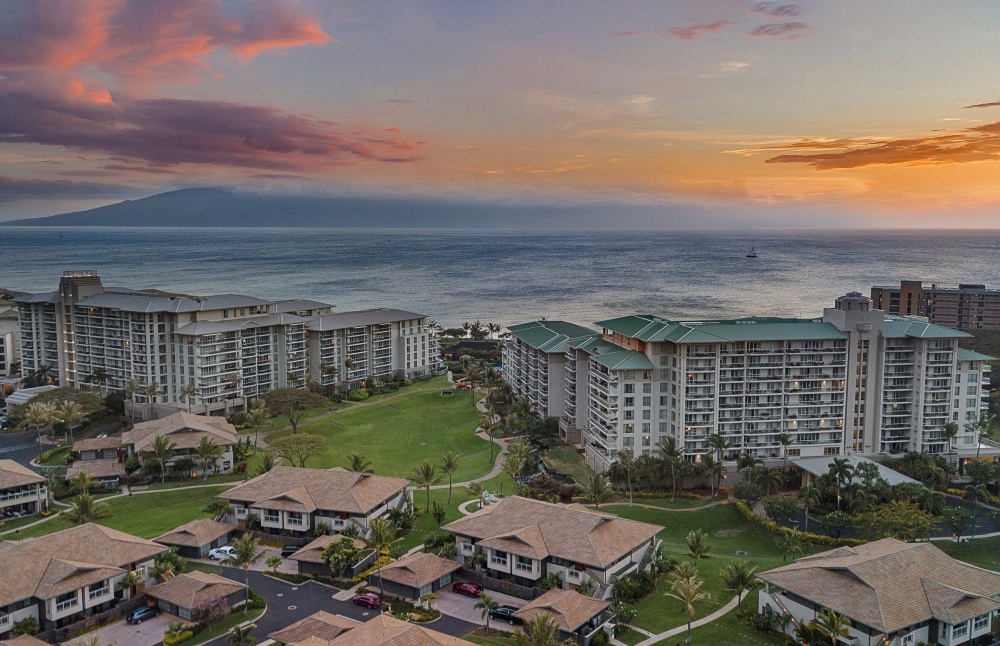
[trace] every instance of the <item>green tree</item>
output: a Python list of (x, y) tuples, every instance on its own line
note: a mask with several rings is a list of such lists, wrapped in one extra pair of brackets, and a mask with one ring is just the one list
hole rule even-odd
[(874, 506), (864, 513), (854, 517), (860, 536), (866, 540), (875, 540), (889, 537), (904, 541), (914, 541), (927, 536), (934, 531), (935, 527), (932, 516), (912, 502), (906, 501), (895, 501)]
[(813, 484), (809, 484), (802, 487), (797, 494), (798, 498), (803, 502), (805, 509), (805, 513), (804, 530), (808, 533), (810, 508), (820, 503), (821, 491)]
[(776, 544), (782, 551), (784, 561), (789, 558), (794, 561), (797, 556), (804, 556), (806, 547), (809, 545), (803, 541), (801, 533), (795, 530), (790, 530), (781, 534), (776, 540)]
[(596, 509), (599, 509), (600, 504), (604, 503), (611, 497), (613, 492), (609, 483), (603, 474), (594, 472), (589, 475), (584, 486), (584, 497), (594, 504)]
[(632, 474), (635, 468), (635, 458), (631, 449), (622, 449), (617, 452), (612, 467), (617, 470), (625, 476), (629, 494), (629, 506), (632, 507), (633, 503)]
[(249, 624), (241, 626), (239, 625), (233, 627), (227, 635), (227, 641), (230, 646), (255, 646), (257, 643), (257, 639), (251, 635), (256, 628), (256, 624)]
[(971, 480), (972, 484), (980, 484), (987, 483), (995, 479), (997, 470), (994, 462), (983, 460), (970, 460), (965, 463), (965, 472)]
[(347, 456), (349, 463), (349, 470), (358, 473), (374, 473), (372, 466), (372, 462), (366, 458), (362, 453), (354, 452)]
[(755, 455), (748, 452), (742, 452), (737, 459), (737, 469), (740, 471), (745, 471), (744, 478), (745, 482), (750, 480), (750, 474), (753, 469), (764, 464), (762, 460)]
[(663, 462), (669, 471), (671, 480), (671, 501), (675, 501), (677, 488), (677, 479), (679, 475), (682, 475), (681, 470), (688, 464), (684, 459), (683, 452), (678, 446), (675, 437), (669, 436), (659, 443), (657, 449), (658, 458)]
[(387, 518), (377, 518), (371, 521), (369, 537), (365, 539), (366, 546), (376, 551), (376, 563), (378, 575), (380, 594), (381, 599), (382, 584), (381, 569), (383, 552), (388, 552), (397, 541), (399, 537), (395, 528)]
[(159, 465), (162, 484), (165, 480), (166, 467), (167, 461), (174, 456), (176, 445), (165, 434), (154, 438), (151, 453), (154, 461)]
[(282, 561), (282, 557), (278, 555), (273, 555), (265, 558), (265, 565), (272, 570), (272, 574), (277, 574), (277, 568), (281, 565)]
[(173, 547), (168, 551), (158, 555), (154, 559), (154, 573), (157, 578), (163, 578), (168, 571), (177, 574), (184, 572), (187, 566), (187, 561), (179, 556), (179, 548)]
[(498, 423), (495, 416), (492, 412), (486, 412), (480, 422), (479, 426), (488, 436), (490, 444), (490, 456), (489, 460), (492, 465), (494, 459), (495, 441), (494, 437), (496, 432), (498, 429)]
[(548, 613), (543, 612), (537, 614), (529, 620), (525, 621), (521, 628), (513, 636), (513, 646), (557, 646), (561, 644), (576, 644), (571, 640), (559, 641), (559, 626), (555, 619)]
[(708, 557), (711, 546), (708, 542), (708, 534), (700, 529), (689, 532), (686, 538), (686, 542), (690, 554), (696, 566), (699, 559)]
[(134, 421), (136, 403), (135, 396), (141, 391), (141, 387), (137, 380), (133, 377), (128, 379), (124, 388), (125, 397), (130, 401), (129, 414), (129, 418)]
[(973, 526), (974, 519), (972, 512), (963, 507), (950, 506), (945, 508), (941, 515), (941, 519), (947, 527), (952, 530), (955, 540), (959, 541), (964, 532)]
[(837, 646), (840, 637), (850, 637), (850, 620), (845, 617), (828, 608), (824, 608), (811, 623), (815, 624), (815, 628), (829, 639), (832, 646)]
[(941, 515), (947, 506), (945, 494), (939, 491), (935, 491), (928, 487), (922, 486), (913, 500), (926, 512), (933, 515)]
[(353, 565), (359, 561), (363, 553), (363, 549), (356, 544), (352, 538), (343, 536), (329, 543), (324, 549), (321, 556), (322, 560), (330, 569), (334, 577), (341, 577), (344, 573), (345, 569)]
[(730, 439), (720, 433), (715, 433), (710, 435), (706, 439), (706, 444), (708, 448), (714, 452), (715, 461), (721, 463), (724, 457), (723, 453), (733, 445)]
[(452, 492), (452, 484), (453, 476), (460, 464), (460, 455), (452, 451), (445, 452), (441, 459), (441, 471), (448, 476), (448, 504), (451, 504)]
[(77, 524), (83, 524), (110, 517), (112, 515), (109, 508), (106, 503), (98, 502), (88, 493), (84, 493), (79, 495), (77, 499), (72, 505), (67, 514), (71, 521)]
[(849, 484), (853, 476), (854, 469), (850, 461), (846, 458), (835, 457), (830, 463), (828, 473), (835, 483), (837, 494), (837, 509), (840, 510), (842, 495), (841, 497), (842, 485)]
[(475, 604), (473, 608), (481, 610), (481, 618), (486, 619), (486, 631), (488, 635), (490, 631), (490, 612), (500, 606), (496, 601), (485, 592), (480, 593), (480, 601)]
[(788, 472), (788, 448), (793, 444), (795, 440), (794, 436), (786, 431), (787, 432), (782, 432), (775, 436), (775, 440), (781, 445), (784, 471)]
[(244, 606), (244, 613), (248, 612), (250, 599), (249, 574), (250, 567), (258, 563), (265, 554), (264, 550), (259, 549), (259, 542), (251, 533), (247, 533), (238, 539), (232, 542), (233, 554), (225, 559), (221, 563), (243, 569), (245, 581), (246, 602)]
[(701, 590), (705, 581), (695, 576), (675, 579), (671, 585), (670, 591), (665, 593), (665, 596), (678, 600), (682, 605), (682, 609), (687, 617), (687, 643), (691, 643), (691, 625), (697, 604), (711, 599), (711, 595)]
[(217, 462), (222, 456), (224, 452), (223, 447), (219, 446), (216, 442), (206, 435), (201, 438), (198, 445), (195, 448), (195, 453), (198, 457), (202, 465), (204, 472), (204, 479), (207, 479), (210, 470), (215, 467)]
[(766, 497), (762, 500), (762, 504), (767, 515), (774, 521), (783, 521), (799, 511), (799, 502), (797, 498), (789, 496), (783, 496), (774, 495)]
[[(946, 440), (948, 445), (948, 452), (949, 456), (953, 453), (954, 447), (954, 441), (959, 432), (959, 427), (957, 423), (953, 421), (949, 421), (941, 428), (941, 435), (942, 439)], [(953, 462), (951, 458), (949, 458), (949, 465)]]
[(782, 475), (778, 470), (761, 465), (753, 469), (752, 474), (752, 481), (761, 487), (768, 496), (779, 490), (783, 481)]
[(726, 591), (737, 595), (739, 609), (742, 609), (742, 596), (747, 593), (760, 588), (760, 583), (756, 576), (756, 567), (751, 565), (745, 561), (738, 560), (730, 563), (723, 569), (721, 575), (726, 585)]
[(29, 635), (37, 635), (40, 629), (37, 618), (33, 616), (29, 616), (14, 622), (12, 626), (12, 636)]
[(975, 539), (976, 520), (979, 504), (982, 502), (989, 502), (989, 493), (986, 484), (967, 485), (965, 488), (965, 499), (973, 501), (973, 510), (971, 532), (971, 537)]
[(466, 487), (468, 494), (479, 499), (479, 508), (481, 509), (485, 504), (485, 497), (486, 491), (481, 481), (474, 481), (469, 483)]
[(700, 462), (698, 466), (703, 477), (706, 477), (710, 485), (712, 506), (714, 509), (716, 500), (716, 491), (719, 481), (725, 470), (721, 462), (717, 461), (712, 454), (703, 454)]
[(426, 495), (426, 506), (425, 511), (430, 512), (430, 487), (436, 485), (441, 481), (441, 477), (437, 472), (434, 463), (429, 460), (425, 460), (419, 465), (411, 469), (410, 478), (414, 486), (425, 489)]
[(267, 423), (270, 419), (270, 411), (267, 410), (265, 400), (263, 398), (256, 399), (248, 412), (248, 422), (255, 432), (254, 444), (255, 450), (258, 444), (258, 437), (259, 429)]
[(299, 435), (293, 434), (274, 439), (269, 442), (269, 449), (275, 455), (291, 465), (305, 468), (307, 460), (323, 452), (327, 448), (323, 436), (306, 434)]
[(264, 394), (264, 399), (267, 409), (285, 416), (292, 428), (293, 434), (297, 433), (298, 424), (302, 421), (311, 409), (328, 406), (330, 402), (327, 398), (307, 390), (296, 388), (280, 388), (271, 390)]
[(69, 481), (70, 491), (78, 495), (89, 492), (93, 482), (93, 480), (85, 471), (80, 471), (76, 476)]
[(213, 499), (202, 511), (210, 516), (215, 520), (219, 522), (224, 518), (232, 513), (232, 508), (229, 502), (223, 499)]
[(124, 598), (127, 600), (131, 599), (135, 594), (137, 586), (142, 583), (142, 579), (138, 573), (134, 571), (130, 571), (123, 576), (118, 582), (117, 585), (118, 589), (122, 590)]
[(59, 422), (66, 425), (69, 435), (69, 443), (71, 447), (74, 442), (74, 428), (87, 417), (81, 405), (74, 401), (63, 401), (58, 404), (55, 411), (55, 415)]
[(102, 398), (105, 396), (104, 387), (110, 379), (110, 375), (105, 368), (97, 368), (85, 378), (85, 382), (94, 384), (98, 386), (98, 392)]

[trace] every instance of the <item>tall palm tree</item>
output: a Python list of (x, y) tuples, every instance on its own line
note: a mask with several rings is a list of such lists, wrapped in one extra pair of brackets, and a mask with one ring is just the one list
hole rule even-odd
[(460, 461), (460, 455), (452, 451), (449, 451), (444, 453), (441, 459), (441, 472), (448, 475), (448, 504), (450, 504), (452, 495), (452, 482), (454, 473), (457, 471)]
[(659, 459), (669, 468), (671, 478), (672, 492), (671, 501), (675, 501), (677, 486), (677, 480), (678, 472), (684, 462), (683, 452), (679, 448), (675, 437), (669, 436), (659, 443), (657, 449)]
[(809, 513), (810, 508), (818, 504), (821, 496), (821, 491), (813, 484), (809, 484), (802, 487), (797, 494), (799, 499), (802, 501), (805, 507), (805, 517), (804, 530), (808, 533)]
[(750, 481), (750, 475), (752, 470), (759, 466), (763, 466), (763, 461), (755, 455), (748, 452), (744, 452), (738, 457), (737, 464), (737, 470), (745, 470), (744, 480)]
[(430, 487), (437, 484), (441, 481), (441, 476), (438, 474), (434, 463), (429, 460), (424, 460), (419, 466), (415, 467), (411, 470), (410, 477), (414, 486), (425, 488), (426, 496), (426, 511), (430, 513), (430, 499), (429, 495)]
[(112, 516), (110, 509), (106, 503), (96, 501), (89, 493), (82, 493), (72, 505), (71, 509), (67, 513), (71, 521), (78, 524), (84, 524)]
[(396, 530), (387, 518), (377, 518), (371, 521), (369, 537), (365, 539), (365, 543), (368, 548), (376, 551), (376, 563), (379, 582), (380, 597), (381, 599), (383, 585), (381, 576), (382, 554), (389, 551), (399, 538)]
[(488, 435), (490, 443), (490, 462), (492, 465), (494, 458), (494, 451), (495, 445), (494, 436), (497, 429), (498, 423), (493, 412), (488, 411), (483, 417), (479, 425), (482, 430)]
[(631, 449), (624, 449), (616, 452), (614, 464), (626, 475), (627, 484), (629, 493), (629, 507), (633, 506), (632, 476), (635, 466), (635, 459)]
[(246, 533), (240, 538), (232, 542), (233, 554), (225, 559), (221, 563), (243, 569), (245, 581), (246, 602), (244, 606), (244, 613), (248, 612), (250, 591), (249, 582), (249, 568), (257, 563), (265, 556), (265, 551), (259, 548), (259, 541), (250, 533)]
[(263, 398), (259, 398), (254, 401), (248, 414), (250, 425), (254, 428), (255, 432), (254, 444), (255, 450), (258, 443), (258, 434), (259, 428), (265, 424), (270, 419), (270, 414), (266, 407), (266, 404)]
[(490, 612), (500, 606), (496, 601), (485, 592), (480, 593), (480, 601), (475, 604), (473, 608), (481, 610), (481, 618), (486, 619), (486, 631), (489, 635), (490, 627)]
[(469, 483), (466, 487), (467, 493), (479, 499), (479, 508), (481, 509), (485, 504), (485, 497), (486, 491), (481, 481), (474, 481)]
[(224, 453), (224, 449), (206, 435), (201, 438), (199, 443), (195, 448), (195, 453), (201, 461), (204, 472), (204, 479), (207, 479), (210, 469)]
[(233, 627), (227, 635), (227, 641), (230, 646), (256, 646), (258, 640), (252, 634), (256, 628), (256, 624), (248, 624), (242, 626), (238, 625)]
[(763, 466), (757, 466), (751, 472), (752, 476), (751, 481), (761, 487), (768, 496), (779, 489), (783, 481), (781, 473), (776, 469)]
[(130, 420), (134, 420), (135, 414), (135, 396), (139, 393), (142, 388), (136, 379), (133, 377), (127, 380), (124, 389), (125, 396), (131, 402), (129, 416)]
[(43, 429), (49, 426), (58, 420), (55, 404), (48, 402), (32, 402), (27, 405), (24, 420), (22, 423), (27, 430), (38, 430), (39, 460), (41, 460), (42, 450), (41, 433)]
[(946, 506), (946, 497), (944, 493), (925, 486), (920, 489), (913, 500), (925, 511), (935, 516), (940, 515)]
[(181, 389), (181, 399), (187, 403), (188, 412), (191, 413), (192, 400), (198, 395), (198, 387), (192, 382), (190, 382)]
[(776, 539), (776, 545), (782, 550), (783, 556), (783, 561), (788, 558), (794, 561), (797, 556), (803, 556), (807, 545), (803, 542), (799, 532), (793, 529), (789, 532), (783, 533)]
[(965, 499), (972, 501), (974, 505), (973, 516), (971, 531), (971, 538), (975, 539), (976, 519), (977, 513), (980, 502), (989, 502), (989, 492), (985, 483), (981, 483), (974, 485), (970, 484), (965, 487)]
[(73, 492), (79, 495), (89, 492), (93, 482), (93, 478), (83, 471), (81, 471), (69, 481), (70, 489)]
[(782, 456), (784, 464), (784, 469), (787, 473), (788, 467), (788, 449), (790, 445), (794, 443), (794, 436), (786, 431), (778, 434), (775, 438), (782, 448)]
[(478, 362), (476, 362), (469, 365), (465, 372), (466, 381), (471, 385), (471, 401), (474, 408), (476, 401), (475, 395), (476, 389), (476, 384), (484, 382), (486, 378), (486, 371), (491, 369), (490, 367)]
[(85, 381), (89, 383), (97, 384), (99, 393), (102, 397), (106, 396), (104, 389), (111, 376), (105, 368), (99, 367), (94, 370), (91, 374), (86, 377)]
[(689, 550), (689, 554), (696, 565), (700, 558), (706, 558), (711, 546), (708, 542), (708, 534), (700, 529), (689, 532), (686, 538), (686, 542)]
[(836, 484), (837, 498), (837, 509), (840, 510), (841, 506), (841, 493), (843, 484), (849, 484), (853, 477), (854, 468), (847, 458), (834, 457), (830, 463), (828, 473), (834, 480)]
[(521, 629), (513, 635), (513, 646), (557, 646), (561, 644), (574, 644), (575, 642), (569, 640), (563, 641), (559, 640), (560, 627), (552, 615), (546, 612), (540, 612), (530, 619), (525, 621)]
[(55, 415), (59, 422), (66, 425), (69, 436), (69, 443), (71, 447), (73, 443), (73, 432), (75, 428), (86, 416), (81, 405), (75, 401), (65, 400), (56, 405)]
[(150, 417), (152, 417), (152, 405), (156, 403), (156, 398), (160, 395), (159, 384), (152, 382), (142, 387), (142, 392), (146, 397), (150, 406)]
[(986, 413), (982, 413), (974, 419), (967, 421), (964, 427), (965, 431), (973, 434), (977, 447), (977, 451), (976, 458), (979, 459), (982, 445), (981, 440), (983, 436), (988, 434), (989, 430), (997, 421), (997, 416)]
[(739, 560), (731, 563), (724, 568), (721, 575), (726, 585), (726, 590), (731, 593), (736, 594), (738, 598), (738, 608), (741, 610), (742, 597), (744, 593), (750, 592), (756, 589), (760, 586), (760, 582), (756, 577), (756, 566), (752, 566), (745, 561)]
[(595, 472), (589, 475), (584, 486), (583, 495), (587, 499), (599, 509), (600, 504), (607, 501), (613, 493), (611, 486), (604, 474)]
[(155, 438), (152, 444), (151, 451), (153, 457), (160, 466), (161, 474), (161, 483), (165, 482), (166, 464), (169, 459), (174, 456), (176, 445), (167, 436), (163, 435)]
[(723, 460), (723, 453), (732, 446), (731, 440), (720, 433), (716, 433), (706, 437), (706, 446), (715, 453), (715, 460), (721, 463)]
[[(957, 423), (952, 421), (945, 424), (941, 429), (941, 437), (947, 441), (948, 445), (948, 453), (950, 457), (954, 449), (953, 443), (959, 432), (959, 427)], [(949, 456), (948, 464), (953, 467), (953, 461)]]
[(719, 480), (724, 473), (725, 469), (721, 462), (717, 461), (712, 454), (703, 454), (699, 467), (702, 474), (708, 478), (710, 484), (712, 507), (715, 508), (716, 496), (716, 490)]
[(349, 470), (358, 473), (374, 473), (372, 462), (366, 458), (362, 453), (354, 452), (347, 456), (349, 463)]
[(840, 637), (849, 637), (850, 621), (844, 616), (829, 608), (824, 608), (811, 623), (817, 629), (825, 636), (830, 639), (832, 646), (837, 646)]
[(673, 581), (669, 592), (664, 593), (668, 597), (673, 598), (681, 602), (683, 610), (687, 617), (687, 643), (691, 643), (691, 624), (697, 604), (711, 599), (710, 594), (701, 590), (705, 582), (695, 576), (687, 578), (678, 578)]

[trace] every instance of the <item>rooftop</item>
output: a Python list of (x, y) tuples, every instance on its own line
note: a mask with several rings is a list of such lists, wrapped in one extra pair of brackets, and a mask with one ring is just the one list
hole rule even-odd
[(173, 578), (165, 581), (146, 590), (146, 594), (153, 598), (187, 609), (193, 609), (207, 604), (216, 599), (244, 590), (246, 585), (220, 576), (200, 571), (193, 571), (179, 574)]
[(994, 357), (964, 348), (958, 348), (956, 355), (958, 361), (984, 361), (988, 362), (993, 361), (997, 361), (998, 357)]
[(45, 483), (47, 479), (36, 472), (12, 460), (6, 459), (0, 459), (0, 490), (10, 488), (19, 487), (27, 485)]
[(698, 343), (706, 344), (748, 341), (827, 340), (847, 339), (845, 335), (833, 325), (818, 319), (770, 318), (754, 317), (726, 320), (688, 321), (671, 321), (652, 315), (634, 315), (596, 322), (596, 324), (608, 331), (615, 332), (627, 337), (649, 342)]
[(177, 328), (176, 333), (181, 335), (198, 336), (238, 331), (250, 328), (256, 328), (282, 325), (303, 324), (309, 321), (310, 319), (292, 314), (275, 313), (261, 316), (245, 317), (215, 321), (197, 321)]
[(457, 571), (462, 567), (458, 562), (429, 553), (418, 552), (402, 558), (382, 568), (381, 573), (382, 578), (415, 588), (419, 588), (431, 584), (447, 574)]
[[(427, 628), (397, 619), (387, 614), (380, 614), (357, 627), (352, 629), (328, 642), (328, 646), (467, 646), (470, 642)], [(309, 642), (310, 646), (316, 642)]]
[(883, 333), (886, 338), (901, 338), (908, 337), (924, 339), (932, 338), (936, 339), (945, 338), (970, 338), (970, 334), (931, 323), (924, 317), (886, 315)]
[(325, 331), (336, 330), (390, 323), (407, 320), (424, 319), (426, 315), (398, 309), (384, 308), (352, 311), (321, 315), (311, 320), (307, 327), (311, 330), (318, 331)]
[(285, 628), (270, 634), (270, 638), (288, 646), (296, 646), (310, 644), (326, 644), (345, 632), (361, 626), (360, 622), (339, 615), (319, 611)]
[(166, 417), (135, 424), (132, 430), (122, 432), (121, 445), (133, 445), (136, 452), (150, 450), (156, 437), (169, 434), (171, 441), (180, 449), (197, 447), (202, 437), (208, 436), (219, 446), (230, 446), (237, 442), (236, 429), (223, 418), (191, 414), (186, 412), (177, 412)]
[(515, 616), (525, 621), (529, 621), (539, 614), (549, 614), (561, 629), (566, 632), (574, 632), (593, 618), (599, 615), (610, 606), (610, 602), (584, 595), (572, 590), (552, 589), (530, 602), (515, 612)]
[(542, 320), (514, 325), (507, 327), (511, 334), (533, 348), (549, 353), (560, 353), (565, 352), (568, 342), (575, 339), (588, 338), (600, 338), (600, 334), (594, 330), (571, 323), (559, 320)]
[(789, 459), (794, 465), (816, 476), (826, 475), (834, 457), (840, 457), (848, 460), (855, 470), (859, 464), (874, 464), (878, 469), (880, 475), (887, 481), (890, 486), (895, 486), (900, 484), (911, 483), (922, 484), (917, 481), (899, 472), (864, 457), (850, 455), (848, 456), (832, 456), (793, 458)]
[(192, 547), (202, 547), (223, 536), (226, 536), (237, 529), (235, 526), (219, 522), (212, 519), (199, 519), (190, 522), (152, 540), (166, 545)]

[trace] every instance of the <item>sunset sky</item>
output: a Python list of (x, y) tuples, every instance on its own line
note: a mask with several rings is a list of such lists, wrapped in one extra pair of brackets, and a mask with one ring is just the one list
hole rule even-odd
[(280, 2), (92, 1), (0, 0), (0, 219), (66, 212), (189, 186), (219, 186), (270, 192), (367, 194), (507, 201), (617, 201), (662, 209), (664, 222), (688, 208), (728, 214), (735, 222), (851, 226), (1000, 227), (1000, 3), (854, 0), (791, 3), (724, 0), (589, 2), (575, 0)]

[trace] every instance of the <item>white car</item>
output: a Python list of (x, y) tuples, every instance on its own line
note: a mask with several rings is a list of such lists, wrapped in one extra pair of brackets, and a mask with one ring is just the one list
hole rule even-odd
[(213, 549), (209, 552), (209, 558), (213, 560), (224, 560), (233, 557), (235, 554), (235, 550), (229, 546), (224, 546), (219, 548)]

